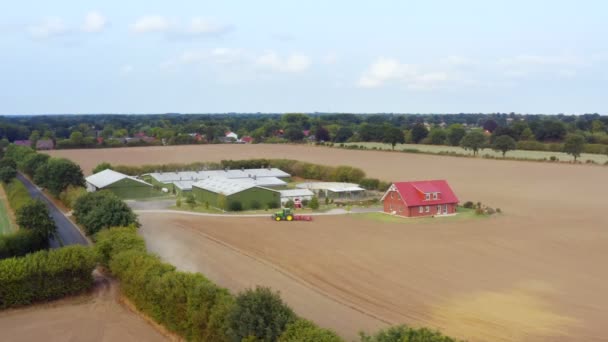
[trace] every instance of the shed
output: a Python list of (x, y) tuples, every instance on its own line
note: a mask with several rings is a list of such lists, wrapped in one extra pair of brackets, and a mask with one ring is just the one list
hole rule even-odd
[(445, 180), (429, 180), (427, 181), (397, 182), (392, 184), (382, 198), (384, 208), (384, 212), (407, 217), (414, 217), (444, 215), (455, 214), (457, 205), (459, 201), (457, 197), (451, 188)]
[(298, 201), (302, 201), (306, 200), (309, 201), (313, 198), (314, 194), (311, 190), (307, 189), (290, 189), (288, 190), (279, 190), (281, 198), (281, 205), (283, 206), (290, 200), (295, 202)]
[(240, 210), (259, 209), (267, 207), (272, 208), (278, 207), (280, 203), (280, 194), (278, 191), (258, 185), (253, 180), (241, 179), (232, 179), (217, 177), (213, 177), (192, 184), (192, 192), (198, 202), (207, 203), (211, 206), (225, 210), (234, 210), (240, 205)]
[(108, 169), (97, 173), (86, 178), (86, 183), (87, 191), (91, 192), (103, 190), (107, 190), (111, 191), (121, 198), (141, 198), (158, 196), (159, 192), (155, 190), (151, 184), (136, 178)]
[(364, 195), (365, 189), (361, 188), (358, 184), (337, 182), (308, 182), (296, 185), (297, 188), (310, 190), (319, 197), (325, 197), (337, 199), (347, 199), (358, 198)]

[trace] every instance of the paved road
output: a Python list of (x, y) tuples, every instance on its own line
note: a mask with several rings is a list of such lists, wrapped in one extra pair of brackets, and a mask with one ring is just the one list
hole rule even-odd
[[(83, 236), (75, 225), (48, 199), (44, 195), (35, 185), (22, 175), (18, 173), (17, 178), (24, 183), (32, 198), (42, 200), (47, 205), (49, 212), (57, 227), (57, 233), (63, 245), (71, 245), (76, 244), (85, 245), (89, 244), (88, 240)], [(50, 245), (53, 248), (61, 247), (61, 243), (54, 238), (51, 238)]]

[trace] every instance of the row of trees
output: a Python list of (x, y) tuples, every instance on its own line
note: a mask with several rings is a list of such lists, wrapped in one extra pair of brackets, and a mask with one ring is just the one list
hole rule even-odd
[[(593, 114), (577, 116), (569, 115), (521, 115), (513, 113), (507, 114), (396, 115), (390, 114), (363, 115), (343, 114), (268, 114), (180, 115), (174, 114), (154, 115), (39, 116), (35, 117), (0, 117), (0, 137), (6, 137), (5, 142), (28, 138), (32, 141), (43, 138), (55, 139), (62, 148), (90, 147), (99, 146), (97, 138), (102, 138), (105, 147), (125, 146), (121, 139), (141, 133), (156, 138), (155, 142), (132, 141), (135, 145), (156, 144), (162, 141), (169, 144), (218, 143), (227, 131), (234, 131), (241, 136), (252, 136), (256, 142), (298, 142), (310, 137), (318, 141), (342, 143), (353, 142), (419, 143), (457, 146), (466, 132), (479, 127), (494, 136), (507, 135), (517, 141), (563, 142), (569, 132), (582, 135), (589, 144), (608, 144), (608, 117)], [(192, 135), (204, 136), (203, 140), (197, 139)]]

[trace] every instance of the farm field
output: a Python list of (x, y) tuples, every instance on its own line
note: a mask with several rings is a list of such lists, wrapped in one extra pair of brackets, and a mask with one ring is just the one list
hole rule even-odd
[[(279, 290), (298, 312), (326, 327), (332, 327), (345, 336), (353, 337), (359, 329), (371, 330), (389, 323), (422, 324), (442, 328), (446, 333), (476, 341), (540, 341), (605, 340), (604, 320), (608, 313), (608, 294), (604, 289), (608, 276), (602, 266), (608, 258), (608, 218), (605, 214), (605, 195), (608, 191), (604, 167), (595, 166), (495, 160), (287, 145), (201, 145), (197, 146), (52, 151), (51, 155), (67, 157), (79, 162), (87, 173), (101, 161), (131, 165), (257, 158), (288, 158), (329, 165), (349, 165), (363, 168), (369, 176), (389, 180), (447, 179), (462, 201), (478, 201), (503, 210), (504, 216), (481, 220), (456, 220), (417, 224), (402, 224), (349, 216), (319, 218), (312, 223), (280, 224), (265, 219), (196, 217), (177, 214), (141, 214), (142, 231), (151, 249), (183, 269), (200, 271), (223, 286), (236, 289), (257, 284), (269, 285)], [(254, 260), (263, 266), (247, 267), (245, 260)]]
[(97, 285), (94, 293), (59, 300), (46, 304), (40, 304), (18, 309), (12, 309), (0, 312), (0, 329), (2, 336), (13, 342), (46, 341), (101, 341), (105, 342), (122, 341), (148, 341), (153, 342), (168, 341), (168, 339), (145, 321), (117, 302), (117, 284), (104, 282)]
[[(399, 144), (395, 146), (395, 151), (401, 151), (414, 149), (427, 153), (436, 153), (447, 152), (468, 155), (473, 155), (472, 151), (468, 151), (461, 147), (457, 146), (430, 145), (418, 144)], [(505, 155), (510, 158), (528, 159), (535, 160), (546, 158), (548, 160), (553, 156), (557, 157), (560, 161), (572, 161), (573, 157), (563, 152), (535, 151), (519, 150), (510, 151)], [(347, 146), (353, 145), (364, 146), (370, 149), (374, 147), (381, 150), (391, 150), (392, 146), (388, 144), (373, 142), (360, 142), (356, 143), (343, 143)], [(579, 159), (581, 161), (592, 160), (598, 164), (602, 164), (608, 161), (608, 157), (604, 155), (598, 154), (583, 153)], [(479, 151), (479, 155), (489, 155), (498, 158), (502, 158), (502, 153), (494, 151), (488, 148)]]

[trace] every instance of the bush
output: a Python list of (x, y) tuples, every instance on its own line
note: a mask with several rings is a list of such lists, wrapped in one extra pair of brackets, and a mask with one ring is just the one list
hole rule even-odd
[(463, 204), (463, 206), (464, 208), (471, 209), (474, 207), (474, 203), (472, 201), (468, 201)]
[(126, 203), (109, 191), (90, 192), (79, 198), (76, 202), (73, 214), (77, 222), (82, 225), (88, 235), (92, 235), (105, 228), (120, 226), (129, 226), (133, 225), (139, 228), (139, 224), (137, 217)]
[(484, 210), (481, 208), (477, 207), (475, 210), (475, 214), (478, 215), (484, 215)]
[(4, 183), (5, 190), (7, 197), (10, 206), (14, 212), (18, 211), (20, 208), (28, 203), (32, 200), (25, 186), (20, 180), (15, 179), (9, 183)]
[(310, 199), (309, 207), (314, 210), (318, 210), (320, 206), (319, 201), (317, 196), (313, 196), (311, 200)]
[(369, 190), (376, 190), (378, 189), (380, 184), (380, 180), (373, 178), (364, 178), (359, 183), (362, 188)]
[(362, 342), (458, 342), (461, 340), (454, 339), (444, 335), (437, 331), (435, 331), (425, 328), (414, 329), (404, 325), (400, 325), (383, 330), (371, 336), (363, 333), (360, 334)]
[(0, 236), (0, 259), (24, 256), (24, 255), (38, 251), (47, 247), (48, 241), (35, 232), (27, 230), (18, 230), (17, 232)]
[(241, 202), (239, 201), (230, 201), (229, 206), (229, 210), (232, 211), (241, 211), (243, 210), (243, 206)]
[(517, 142), (517, 149), (520, 150), (527, 150), (544, 151), (548, 150), (547, 146), (544, 144), (540, 142), (532, 140), (528, 141), (521, 141)]
[(503, 211), (499, 208), (496, 208), (496, 213), (501, 214), (502, 212)]
[(551, 157), (550, 155), (550, 161), (554, 162), (559, 161), (559, 157), (558, 159), (557, 157), (552, 155)]
[(186, 202), (190, 208), (190, 209), (194, 209), (196, 206), (196, 199), (193, 194), (188, 194), (186, 197)]
[(180, 198), (179, 196), (176, 200), (176, 207), (180, 208), (182, 204), (181, 196)]
[(99, 164), (92, 170), (93, 175), (94, 174), (95, 174), (108, 169), (112, 170), (113, 169), (111, 164), (107, 162), (103, 162)]
[(320, 328), (307, 320), (299, 319), (294, 322), (287, 325), (286, 329), (280, 337), (279, 336), (278, 342), (341, 342), (343, 340), (330, 330)]
[(304, 199), (301, 201), (302, 207), (308, 207), (310, 202), (308, 199)]
[(16, 213), (16, 222), (21, 229), (26, 229), (34, 232), (40, 235), (43, 239), (48, 240), (51, 236), (55, 234), (56, 230), (55, 222), (50, 216), (48, 209), (45, 203), (38, 199), (28, 203), (20, 208)]
[(142, 252), (146, 252), (146, 248), (144, 240), (137, 234), (137, 228), (132, 226), (130, 227), (116, 227), (101, 231), (95, 237), (96, 242), (95, 247), (99, 262), (104, 266), (108, 267), (112, 256), (124, 251), (131, 250)]
[(295, 208), (295, 204), (293, 200), (292, 201), (291, 199), (287, 201), (284, 206), (287, 208), (295, 209), (293, 208)]
[(60, 201), (68, 208), (73, 208), (80, 197), (85, 195), (88, 193), (84, 187), (69, 185), (59, 196)]
[(17, 171), (15, 168), (8, 166), (3, 166), (5, 167), (0, 167), (0, 181), (7, 183), (12, 181), (17, 175)]
[(268, 288), (258, 287), (254, 290), (250, 289), (241, 293), (236, 297), (235, 306), (228, 317), (229, 335), (233, 341), (239, 341), (252, 336), (261, 341), (276, 341), (285, 329), (288, 324), (294, 322), (296, 317), (292, 310), (286, 305), (282, 301), (278, 293), (273, 292)]
[(49, 251), (42, 251), (19, 258), (11, 258), (0, 261), (0, 309), (31, 304), (35, 302), (53, 300), (67, 295), (79, 293), (90, 288), (93, 283), (92, 272), (96, 263), (95, 253), (91, 248), (79, 246), (71, 246)]
[(259, 201), (255, 200), (253, 200), (250, 205), (250, 209), (255, 210), (261, 209), (261, 203)]

